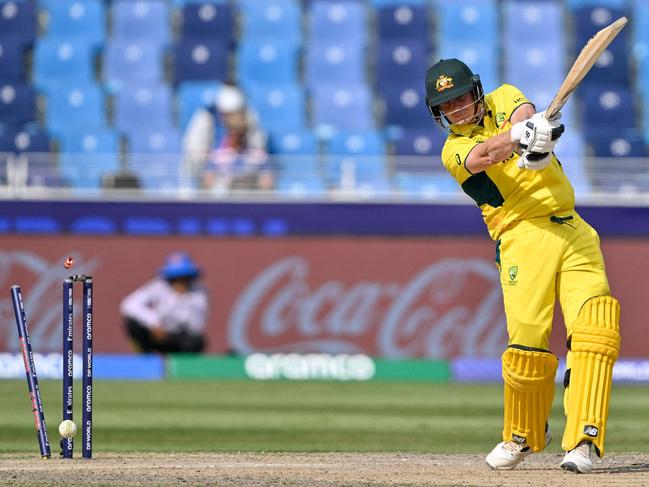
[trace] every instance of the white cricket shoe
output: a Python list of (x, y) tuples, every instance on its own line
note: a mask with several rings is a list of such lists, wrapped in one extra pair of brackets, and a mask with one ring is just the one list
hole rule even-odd
[(566, 453), (560, 466), (566, 470), (577, 473), (588, 473), (592, 470), (591, 447), (592, 443), (589, 441), (582, 441), (577, 446), (577, 447), (571, 450)]
[[(500, 470), (510, 470), (514, 468), (528, 456), (534, 452), (526, 443), (521, 444), (511, 441), (498, 443), (491, 452), (486, 456), (486, 464), (493, 469)], [(546, 427), (545, 438), (545, 446), (547, 447), (552, 438), (549, 427)]]

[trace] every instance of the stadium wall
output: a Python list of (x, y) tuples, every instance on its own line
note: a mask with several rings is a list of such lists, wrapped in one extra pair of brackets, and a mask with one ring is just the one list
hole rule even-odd
[[(188, 251), (204, 269), (205, 282), (212, 298), (208, 352), (238, 354), (292, 352), (362, 353), (374, 357), (452, 359), (460, 357), (498, 357), (506, 343), (505, 322), (494, 258), (494, 244), (486, 236), (476, 208), (465, 206), (338, 204), (269, 204), (136, 203), (24, 202), (0, 203), (0, 221), (4, 222), (0, 248), (0, 284), (8, 293), (0, 296), (2, 351), (17, 352), (18, 344), (8, 291), (10, 284), (19, 283), (23, 288), (33, 341), (39, 353), (60, 352), (61, 316), (61, 281), (67, 273), (61, 264), (69, 254), (75, 258), (75, 271), (94, 275), (96, 286), (96, 350), (100, 353), (131, 353), (118, 312), (120, 301), (126, 294), (155, 275), (168, 252), (179, 249)], [(649, 288), (649, 232), (646, 208), (590, 208), (580, 211), (600, 230), (612, 289), (623, 305), (623, 357), (649, 357), (644, 337), (647, 320), (643, 304), (645, 290)], [(89, 218), (116, 223), (112, 232), (80, 232), (76, 222)], [(564, 354), (565, 333), (558, 321), (551, 345), (557, 355)], [(134, 217), (140, 218), (145, 226), (131, 226)]]

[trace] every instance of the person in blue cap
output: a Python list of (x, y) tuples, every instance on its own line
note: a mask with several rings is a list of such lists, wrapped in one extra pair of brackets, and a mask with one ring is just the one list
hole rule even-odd
[(159, 276), (143, 285), (126, 296), (122, 301), (120, 308), (126, 330), (137, 349), (145, 353), (196, 353), (204, 350), (206, 341), (205, 336), (209, 310), (208, 296), (206, 291), (199, 281), (201, 271), (186, 252), (174, 252), (167, 257), (165, 264), (160, 270)]

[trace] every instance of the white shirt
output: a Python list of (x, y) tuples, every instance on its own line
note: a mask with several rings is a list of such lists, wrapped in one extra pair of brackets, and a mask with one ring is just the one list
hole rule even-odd
[(122, 301), (120, 308), (122, 315), (136, 320), (149, 328), (160, 326), (165, 330), (172, 333), (177, 331), (186, 330), (196, 334), (202, 333), (206, 326), (209, 307), (207, 293), (203, 287), (196, 285), (187, 293), (179, 293), (164, 279), (156, 278), (137, 289), (125, 297)]

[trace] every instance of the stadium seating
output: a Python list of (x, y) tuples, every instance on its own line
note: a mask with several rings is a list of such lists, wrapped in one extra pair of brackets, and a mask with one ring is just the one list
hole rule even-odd
[(129, 151), (128, 164), (130, 168), (138, 178), (142, 187), (151, 190), (161, 190), (173, 192), (178, 189), (183, 181), (179, 154), (181, 149), (180, 134), (174, 129), (169, 128), (165, 130), (142, 131), (134, 133), (129, 139)]
[(56, 137), (81, 129), (105, 129), (107, 125), (105, 107), (105, 96), (99, 87), (91, 84), (81, 85), (69, 85), (58, 89), (57, 93), (48, 97), (45, 115), (45, 123), (49, 133)]
[(377, 85), (378, 90), (383, 93), (386, 85), (401, 83), (417, 83), (423, 86), (424, 84), (425, 72), (428, 65), (428, 52), (427, 48), (422, 42), (411, 41), (397, 41), (383, 42), (378, 45), (376, 73)]
[(365, 82), (366, 78), (366, 71), (364, 51), (360, 45), (347, 45), (337, 42), (327, 43), (321, 42), (315, 43), (311, 42), (308, 47), (305, 56), (305, 73), (306, 83), (309, 88), (322, 84), (348, 83), (348, 84)]
[(88, 83), (94, 79), (94, 66), (92, 50), (83, 40), (56, 38), (45, 38), (39, 40), (35, 46), (33, 66), (33, 82), (36, 88), (40, 90), (48, 91), (49, 87), (55, 87), (63, 82)]
[(238, 4), (241, 15), (241, 41), (254, 40), (281, 40), (286, 43), (297, 46), (302, 43), (302, 14), (299, 0), (265, 0), (262, 5), (256, 0), (239, 0)]
[(36, 36), (36, 19), (34, 5), (32, 2), (22, 1), (10, 2), (0, 3), (0, 39), (12, 39), (20, 43), (24, 46), (32, 45)]
[(45, 10), (48, 14), (47, 31), (47, 36), (53, 38), (73, 38), (96, 47), (103, 45), (106, 33), (106, 17), (104, 3), (100, 0), (61, 0), (57, 2), (52, 1), (47, 4)]
[(150, 43), (166, 46), (170, 39), (170, 14), (168, 2), (161, 0), (115, 0), (112, 4), (112, 38), (134, 41), (140, 41), (145, 40)]
[(612, 127), (619, 129), (632, 129), (636, 124), (633, 95), (629, 89), (625, 89), (605, 86), (593, 86), (580, 89), (580, 93), (582, 98), (583, 118), (586, 127), (590, 130), (598, 130), (602, 132), (607, 132)]
[(174, 46), (174, 80), (176, 84), (191, 80), (207, 80), (222, 81), (227, 77), (228, 65), (228, 50), (220, 41), (216, 40), (205, 41), (201, 40), (186, 39), (181, 41)]
[(61, 175), (71, 187), (82, 190), (93, 190), (101, 187), (103, 177), (117, 172), (120, 168), (119, 153), (120, 148), (118, 135), (114, 132), (109, 130), (101, 131), (81, 131), (63, 136), (60, 141), (61, 154), (59, 164)]
[(24, 54), (25, 54), (24, 47), (21, 41), (11, 38), (4, 38), (0, 37), (0, 83), (12, 83), (25, 81), (26, 74)]
[(364, 84), (354, 84), (350, 85), (343, 84), (335, 86), (321, 85), (312, 90), (312, 98), (313, 126), (318, 127), (323, 125), (345, 130), (366, 130), (374, 127), (374, 119), (372, 111), (372, 94)]
[(196, 110), (202, 107), (209, 107), (215, 103), (216, 95), (220, 86), (219, 82), (209, 81), (187, 81), (180, 84), (177, 89), (177, 93), (179, 118), (179, 126), (181, 130), (185, 129), (189, 121)]
[(377, 37), (382, 41), (384, 40), (421, 42), (427, 45), (430, 34), (428, 23), (428, 11), (424, 4), (420, 5), (410, 5), (394, 4), (382, 7), (377, 10), (378, 23), (377, 28)]
[(227, 3), (220, 3), (203, 2), (184, 5), (182, 12), (182, 29), (181, 36), (183, 39), (206, 40), (216, 40), (220, 41), (225, 45), (231, 45), (234, 41), (234, 20), (232, 11), (230, 7)]
[(261, 42), (245, 42), (240, 44), (238, 52), (238, 66), (237, 73), (240, 84), (245, 85), (252, 83), (298, 83), (298, 47), (290, 43), (273, 41), (263, 41)]
[(408, 83), (410, 84), (395, 85), (385, 90), (383, 97), (385, 104), (385, 112), (384, 121), (385, 125), (390, 126), (394, 125), (402, 127), (415, 128), (431, 128), (433, 120), (425, 104), (425, 93), (423, 83)]
[(114, 127), (127, 136), (141, 130), (168, 129), (174, 124), (171, 119), (172, 101), (171, 93), (167, 85), (158, 85), (149, 84), (138, 86), (131, 86), (128, 90), (124, 90), (115, 97), (114, 108)]
[(363, 48), (367, 45), (367, 22), (365, 6), (360, 2), (353, 0), (312, 0), (310, 4), (309, 21), (309, 29), (311, 42), (326, 43), (339, 43), (345, 46)]
[(252, 107), (257, 113), (262, 127), (269, 131), (293, 129), (302, 129), (306, 126), (305, 101), (305, 94), (303, 89), (297, 85), (281, 84), (279, 85), (251, 85), (247, 87), (247, 93)]
[(110, 39), (107, 43), (106, 49), (103, 59), (104, 82), (110, 91), (117, 92), (125, 85), (133, 83), (140, 84), (146, 82), (157, 82), (163, 78), (162, 69), (161, 49), (159, 45), (153, 42)]
[(35, 92), (31, 86), (23, 84), (0, 84), (0, 128), (19, 127), (25, 123), (36, 120), (35, 107)]

